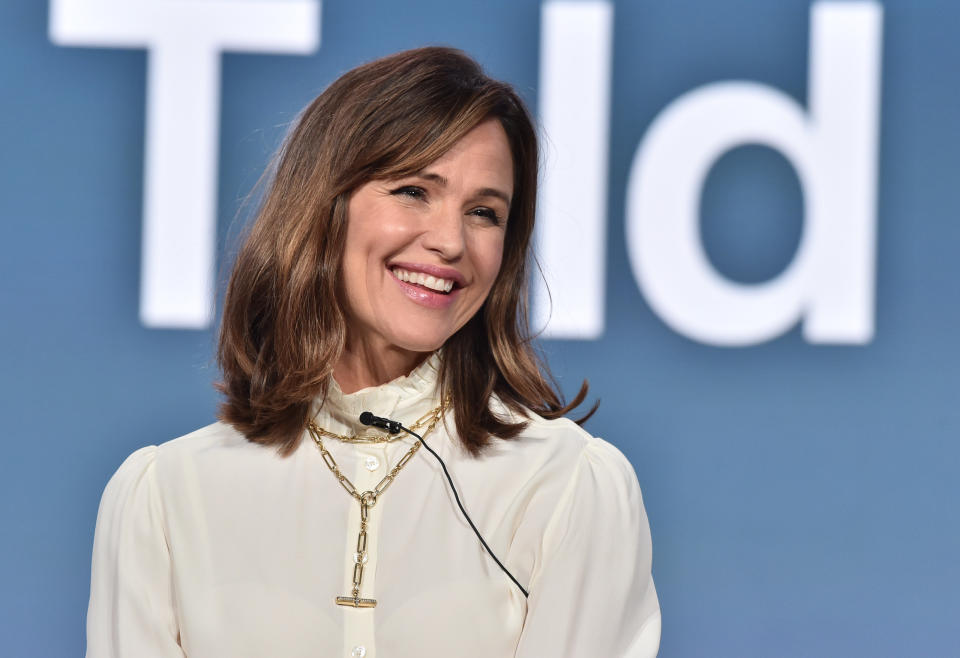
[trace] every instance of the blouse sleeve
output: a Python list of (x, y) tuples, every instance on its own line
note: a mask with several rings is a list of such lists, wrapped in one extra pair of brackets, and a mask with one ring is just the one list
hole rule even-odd
[(183, 658), (173, 600), (171, 565), (155, 469), (156, 446), (149, 446), (134, 453), (124, 462), (108, 483), (101, 500), (96, 526), (92, 562), (91, 591), (87, 619), (87, 658), (114, 658), (136, 656), (140, 658)]
[(590, 438), (545, 530), (541, 556), (532, 573), (527, 613), (516, 658), (608, 656), (613, 657), (645, 658), (657, 655), (660, 636), (660, 610), (651, 574), (652, 547), (648, 522), (634, 470), (622, 453), (606, 441)]

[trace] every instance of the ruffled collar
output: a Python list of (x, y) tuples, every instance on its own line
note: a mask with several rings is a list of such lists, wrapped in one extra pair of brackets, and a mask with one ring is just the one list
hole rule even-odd
[(363, 428), (358, 419), (362, 412), (369, 411), (375, 415), (397, 420), (408, 426), (439, 404), (438, 378), (440, 365), (440, 354), (436, 351), (410, 373), (378, 386), (365, 388), (346, 395), (331, 376), (327, 397), (315, 415), (316, 422), (330, 431), (340, 433), (354, 433)]

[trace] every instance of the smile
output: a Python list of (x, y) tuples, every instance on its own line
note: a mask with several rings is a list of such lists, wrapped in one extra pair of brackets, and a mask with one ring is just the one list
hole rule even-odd
[(403, 282), (421, 286), (443, 294), (448, 294), (453, 288), (456, 283), (453, 279), (440, 278), (420, 272), (409, 271), (399, 267), (395, 267), (390, 270), (396, 278)]

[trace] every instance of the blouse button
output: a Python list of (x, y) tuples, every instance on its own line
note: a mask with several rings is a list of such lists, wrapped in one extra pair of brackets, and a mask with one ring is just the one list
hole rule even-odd
[[(369, 472), (375, 471), (379, 467), (380, 463), (376, 456), (367, 456), (365, 459), (365, 466)], [(362, 656), (364, 654), (357, 654)]]
[(363, 658), (366, 654), (366, 650), (364, 646), (360, 645), (355, 646), (351, 652), (351, 658)]

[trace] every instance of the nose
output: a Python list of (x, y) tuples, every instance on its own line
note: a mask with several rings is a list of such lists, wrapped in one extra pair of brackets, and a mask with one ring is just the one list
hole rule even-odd
[(463, 256), (466, 246), (465, 225), (462, 214), (458, 208), (448, 207), (444, 204), (437, 208), (436, 212), (430, 214), (421, 239), (424, 248), (437, 254), (445, 261), (452, 262), (459, 260)]

